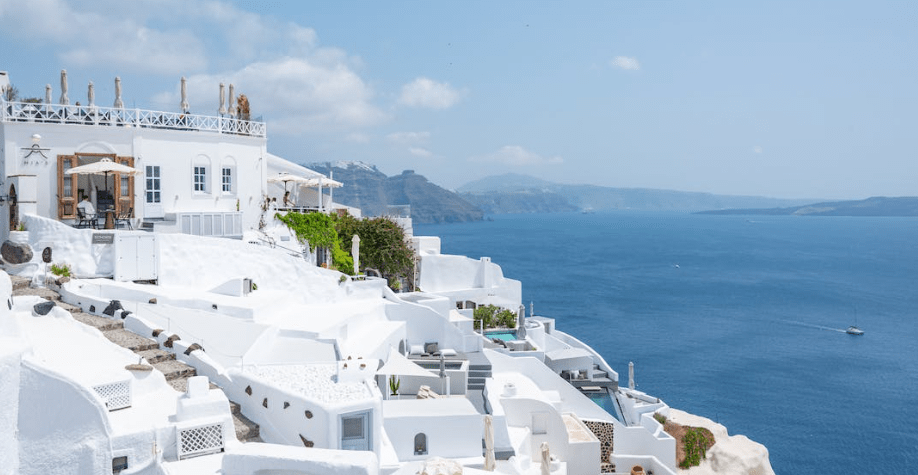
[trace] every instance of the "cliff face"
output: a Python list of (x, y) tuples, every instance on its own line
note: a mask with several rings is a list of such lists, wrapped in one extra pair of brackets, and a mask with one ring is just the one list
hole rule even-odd
[(457, 194), (431, 183), (423, 176), (408, 170), (399, 175), (388, 177), (374, 166), (359, 162), (331, 162), (303, 165), (326, 175), (333, 174), (334, 179), (343, 183), (343, 187), (335, 190), (334, 200), (345, 205), (361, 208), (366, 216), (377, 216), (385, 214), (389, 205), (410, 205), (412, 219), (417, 223), (441, 223), (475, 221), (483, 219), (483, 211)]
[(724, 426), (708, 419), (670, 408), (668, 418), (676, 423), (687, 426), (708, 428), (714, 436), (716, 443), (707, 453), (706, 457), (699, 466), (688, 469), (680, 469), (679, 474), (684, 475), (716, 475), (741, 474), (775, 475), (770, 463), (768, 451), (766, 447), (741, 435), (730, 436)]

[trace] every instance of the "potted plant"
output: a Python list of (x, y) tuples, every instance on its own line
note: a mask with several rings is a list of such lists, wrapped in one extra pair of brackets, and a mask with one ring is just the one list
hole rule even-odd
[(398, 396), (398, 392), (400, 387), (400, 382), (395, 375), (391, 375), (389, 379), (389, 387), (391, 396)]

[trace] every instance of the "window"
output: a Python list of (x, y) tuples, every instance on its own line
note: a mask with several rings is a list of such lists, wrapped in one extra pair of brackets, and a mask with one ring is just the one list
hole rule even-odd
[(206, 192), (206, 166), (194, 166), (194, 192)]
[(232, 193), (233, 189), (232, 176), (232, 168), (228, 167), (224, 167), (222, 170), (222, 191), (225, 193)]
[(548, 418), (548, 412), (534, 412), (531, 414), (532, 420), (532, 434), (534, 435), (547, 434)]
[(427, 439), (426, 434), (422, 433), (418, 433), (414, 439), (414, 455), (427, 455), (428, 452), (427, 447)]
[(342, 450), (370, 450), (371, 445), (370, 441), (369, 426), (370, 412), (364, 412), (362, 413), (354, 413), (341, 416), (340, 431)]
[(161, 203), (161, 187), (160, 166), (147, 165), (146, 168), (146, 203)]

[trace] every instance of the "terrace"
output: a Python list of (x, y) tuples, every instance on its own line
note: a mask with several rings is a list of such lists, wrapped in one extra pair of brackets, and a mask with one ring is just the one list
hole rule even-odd
[(180, 112), (170, 112), (95, 106), (97, 105), (68, 105), (41, 103), (8, 102), (0, 98), (0, 122), (24, 122), (97, 126), (150, 128), (219, 133), (266, 138), (266, 124), (262, 122), (244, 120), (222, 116), (209, 116)]

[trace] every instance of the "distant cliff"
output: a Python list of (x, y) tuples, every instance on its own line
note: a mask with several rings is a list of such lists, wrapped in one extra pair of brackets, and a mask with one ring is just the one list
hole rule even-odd
[(721, 195), (707, 193), (637, 188), (617, 188), (588, 185), (571, 185), (554, 183), (524, 175), (508, 174), (488, 177), (462, 185), (458, 190), (464, 198), (490, 214), (557, 212), (588, 209), (597, 211), (621, 209), (653, 210), (696, 211), (727, 208), (757, 208), (800, 205), (808, 202), (804, 200), (786, 200), (762, 197)]
[(813, 203), (801, 206), (759, 209), (727, 209), (703, 211), (698, 214), (731, 215), (778, 215), (821, 216), (859, 216), (890, 217), (911, 217), (918, 216), (918, 197), (872, 197), (864, 200)]
[(332, 174), (334, 179), (343, 183), (343, 187), (334, 190), (334, 200), (345, 205), (360, 208), (366, 216), (377, 216), (385, 214), (389, 205), (410, 205), (412, 219), (417, 223), (441, 223), (475, 221), (483, 219), (483, 211), (455, 193), (431, 183), (423, 176), (408, 170), (399, 175), (388, 177), (374, 166), (361, 162), (326, 162), (303, 165), (326, 175)]

